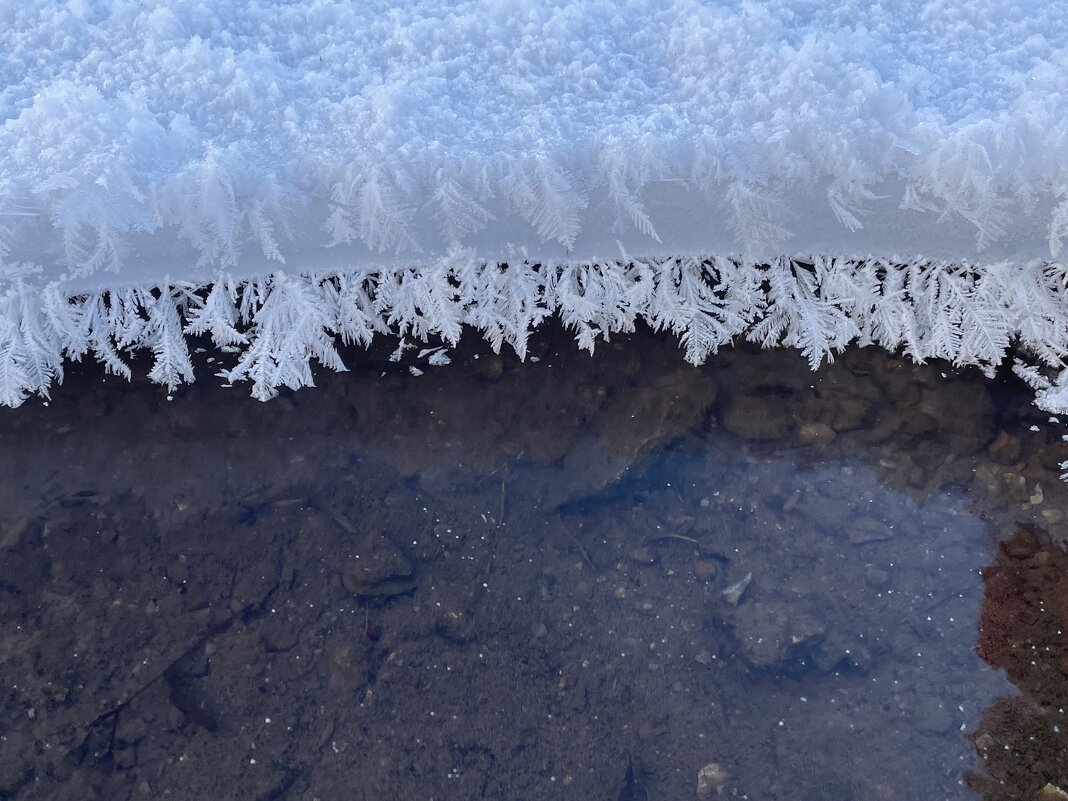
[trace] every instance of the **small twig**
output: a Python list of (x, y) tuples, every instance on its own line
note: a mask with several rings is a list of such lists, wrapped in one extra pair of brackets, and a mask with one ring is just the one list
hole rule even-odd
[(500, 493), (500, 505), (498, 523), (498, 527), (503, 527), (505, 523), (506, 499), (506, 485), (508, 468), (507, 463), (501, 476)]
[(569, 531), (565, 529), (566, 533), (575, 545), (580, 554), (591, 569), (596, 568), (590, 556), (575, 536)]
[(562, 518), (558, 514), (558, 518), (565, 533), (571, 540), (582, 557), (592, 570), (596, 568), (591, 558), (588, 553), (577, 538), (563, 522)]

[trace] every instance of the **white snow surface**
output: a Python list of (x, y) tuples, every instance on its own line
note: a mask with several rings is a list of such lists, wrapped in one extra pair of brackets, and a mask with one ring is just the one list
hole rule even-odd
[(37, 263), (51, 276), (117, 272), (83, 286), (182, 276), (217, 267), (253, 276), (283, 263), (296, 271), (368, 264), (428, 262), (462, 245), (489, 259), (600, 259), (619, 256), (619, 239), (631, 255), (734, 253), (759, 259), (787, 252), (956, 258), (1056, 258), (1068, 228), (1068, 4), (1008, 0), (704, 2), (681, 0), (306, 2), (168, 2), (0, 0), (0, 213), (9, 260)]
[(1068, 316), (1061, 251), (1068, 236), (1068, 3), (1019, 0), (701, 2), (697, 0), (483, 0), (126, 2), (122, 0), (0, 0), (0, 400), (14, 406), (62, 376), (63, 360), (91, 353), (124, 374), (124, 350), (148, 346), (157, 358), (151, 377), (170, 387), (193, 378), (185, 337), (201, 333), (241, 352), (227, 379), (252, 379), (256, 397), (311, 383), (310, 358), (343, 370), (333, 344), (389, 332), (454, 341), (466, 325), (522, 353), (528, 332), (549, 314), (561, 316), (585, 347), (640, 320), (678, 333), (695, 362), (737, 337), (801, 347), (815, 364), (854, 340), (991, 369), (1015, 343), (1022, 356), (1018, 366), (1051, 410), (1068, 411)]

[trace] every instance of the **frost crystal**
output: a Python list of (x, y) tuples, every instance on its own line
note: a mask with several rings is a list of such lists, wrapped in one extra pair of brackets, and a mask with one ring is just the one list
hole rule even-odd
[[(1064, 112), (1068, 17), (1061, 4), (984, 0), (963, 4), (761, 2), (598, 0), (559, 3), (431, 0), (140, 4), (106, 0), (0, 3), (0, 402), (13, 406), (61, 379), (63, 362), (92, 352), (112, 373), (129, 376), (129, 349), (153, 351), (151, 378), (170, 389), (193, 378), (186, 338), (203, 335), (236, 358), (221, 374), (228, 381), (250, 381), (257, 398), (312, 384), (311, 360), (342, 370), (336, 342), (368, 345), (377, 334), (454, 344), (467, 326), (524, 357), (529, 333), (548, 316), (560, 317), (584, 349), (641, 321), (679, 337), (689, 360), (698, 364), (734, 338), (798, 347), (814, 367), (854, 341), (992, 371), (1011, 349), (1043, 409), (1068, 414), (1068, 270), (1060, 260), (1068, 230), (1068, 116)], [(447, 362), (440, 350), (426, 364)]]

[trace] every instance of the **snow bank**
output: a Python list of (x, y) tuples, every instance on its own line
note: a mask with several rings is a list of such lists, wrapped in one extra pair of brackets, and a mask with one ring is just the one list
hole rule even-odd
[(737, 336), (803, 348), (814, 364), (855, 340), (990, 368), (1018, 344), (1019, 372), (1035, 385), (1045, 408), (1068, 413), (1066, 269), (1059, 259), (1068, 231), (1068, 8), (1061, 3), (986, 0), (887, 3), (800, 0), (737, 4), (679, 0), (307, 2), (169, 2), (0, 0), (0, 401), (14, 406), (60, 377), (63, 361), (91, 352), (120, 374), (125, 349), (151, 347), (157, 359), (151, 378), (170, 387), (193, 379), (185, 337), (200, 333), (240, 350), (224, 377), (251, 380), (256, 397), (311, 383), (310, 358), (341, 370), (335, 339), (362, 342), (387, 331), (455, 340), (466, 325), (521, 352), (531, 328), (550, 314), (562, 316), (584, 346), (643, 320), (679, 334), (694, 362)]

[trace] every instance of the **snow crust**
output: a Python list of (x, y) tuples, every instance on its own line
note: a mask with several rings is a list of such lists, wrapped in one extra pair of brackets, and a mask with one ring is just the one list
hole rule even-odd
[(302, 272), (305, 259), (340, 266), (434, 260), (458, 246), (475, 248), (483, 259), (618, 257), (617, 238), (636, 256), (731, 252), (755, 259), (788, 253), (915, 255), (943, 258), (1057, 258), (1068, 230), (1068, 12), (1062, 3), (992, 0), (872, 3), (804, 0), (734, 3), (646, 0), (563, 2), (404, 0), (357, 2), (169, 2), (10, 0), (0, 3), (0, 211), (8, 259), (39, 264), (48, 277), (97, 275), (96, 286), (220, 267), (250, 276), (283, 263)]
[(11, 406), (48, 389), (65, 360), (90, 352), (124, 374), (123, 350), (147, 346), (157, 354), (153, 378), (170, 387), (193, 378), (185, 337), (199, 333), (240, 351), (226, 378), (252, 380), (256, 397), (311, 383), (310, 358), (340, 370), (335, 338), (364, 342), (379, 331), (454, 340), (467, 325), (522, 352), (527, 332), (549, 314), (562, 315), (584, 346), (643, 320), (678, 333), (695, 362), (736, 336), (802, 347), (816, 364), (854, 339), (989, 368), (1017, 345), (1020, 373), (1035, 385), (1046, 408), (1068, 411), (1068, 313), (1062, 252), (1068, 228), (1068, 5), (1014, 0), (700, 2), (696, 0), (497, 0), (233, 1), (0, 0), (0, 399)]

